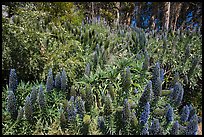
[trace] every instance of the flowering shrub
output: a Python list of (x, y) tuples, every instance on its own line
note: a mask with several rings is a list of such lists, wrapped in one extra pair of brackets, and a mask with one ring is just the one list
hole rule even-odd
[(17, 88), (18, 83), (17, 79), (16, 70), (15, 69), (11, 69), (10, 71), (9, 80), (9, 87), (15, 94), (15, 92)]
[(166, 117), (167, 123), (172, 122), (174, 119), (174, 115), (173, 108), (169, 105), (167, 106), (167, 110)]
[(18, 114), (16, 100), (15, 96), (13, 92), (14, 91), (9, 91), (8, 94), (7, 105), (7, 109), (9, 113), (10, 113), (12, 118), (15, 119), (16, 119)]
[(52, 90), (54, 85), (53, 86), (54, 83), (53, 78), (52, 69), (50, 68), (48, 73), (46, 85), (46, 91), (49, 92)]
[[(2, 124), (3, 134), (57, 134), (66, 135), (74, 134), (93, 135), (91, 134), (124, 135), (192, 135), (197, 134), (198, 128), (198, 123), (201, 122), (197, 108), (193, 103), (186, 101), (186, 98), (189, 92), (187, 86), (194, 87), (191, 82), (195, 81), (194, 72), (198, 70), (198, 78), (200, 78), (200, 56), (195, 57), (194, 54), (198, 53), (194, 47), (194, 40), (179, 50), (172, 46), (167, 46), (174, 41), (179, 43), (183, 47), (182, 39), (176, 35), (177, 39), (172, 40), (170, 36), (163, 39), (163, 33), (160, 34), (149, 32), (147, 41), (146, 37), (143, 31), (139, 29), (133, 30), (127, 27), (123, 26), (114, 29), (100, 22), (97, 24), (85, 24), (81, 26), (73, 26), (65, 23), (62, 27), (56, 28), (50, 24), (46, 27), (50, 28), (49, 40), (41, 42), (48, 46), (47, 51), (48, 55), (43, 55), (49, 63), (45, 65), (42, 73), (46, 72), (40, 76), (42, 79), (35, 82), (30, 81), (25, 84), (22, 80), (18, 85), (16, 73), (23, 73), (11, 69), (8, 84), (3, 90), (2, 103)], [(184, 62), (178, 63), (177, 52)], [(163, 47), (155, 47), (159, 42), (161, 38)], [(50, 35), (56, 35), (57, 38), (50, 38)], [(41, 26), (41, 32), (44, 32), (43, 27)], [(154, 41), (158, 36), (158, 42)], [(54, 59), (60, 57), (60, 61)], [(173, 57), (171, 51), (175, 53)], [(136, 44), (137, 47), (131, 46)], [(175, 51), (170, 49), (175, 48)]]
[(30, 122), (33, 122), (33, 113), (31, 101), (29, 96), (27, 96), (26, 99), (24, 109), (25, 109), (24, 112), (25, 110), (25, 115), (26, 119)]

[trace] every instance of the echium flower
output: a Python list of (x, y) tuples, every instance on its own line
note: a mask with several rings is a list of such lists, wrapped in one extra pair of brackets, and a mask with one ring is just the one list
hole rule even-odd
[(15, 92), (17, 88), (18, 80), (17, 82), (17, 77), (15, 69), (11, 69), (10, 71), (9, 80), (9, 89), (11, 89), (15, 94)]
[(30, 100), (33, 107), (34, 105), (34, 104), (36, 101), (38, 93), (36, 88), (37, 87), (33, 86), (30, 96)]
[(68, 121), (69, 122), (70, 122), (74, 120), (75, 120), (76, 116), (76, 111), (75, 106), (73, 101), (69, 101), (68, 104), (67, 108), (67, 112), (68, 116), (67, 115), (68, 119), (67, 117)]
[(85, 74), (86, 76), (90, 76), (90, 63), (87, 63), (85, 69)]
[(152, 93), (153, 95), (152, 90), (152, 81), (150, 80), (146, 86), (142, 95), (139, 101), (139, 105), (142, 109), (143, 107), (146, 103), (151, 101)]
[(130, 113), (131, 109), (130, 111), (130, 105), (127, 98), (126, 100), (125, 98), (122, 112), (122, 118), (124, 123), (128, 123), (130, 119), (131, 111)]
[(190, 111), (188, 106), (187, 105), (183, 107), (180, 119), (182, 122), (186, 122), (188, 119)]
[(84, 118), (83, 117), (85, 113), (85, 102), (80, 98), (82, 97), (78, 96), (76, 98), (76, 110), (80, 117), (80, 118)]
[(175, 121), (170, 132), (170, 135), (178, 135), (179, 133), (179, 126), (180, 126), (178, 122), (179, 121)]
[(158, 100), (158, 98), (161, 94), (162, 86), (162, 82), (160, 78), (160, 63), (159, 65), (158, 61), (153, 69), (153, 71), (152, 76), (153, 74), (152, 81), (152, 90), (154, 94), (154, 95)]
[(54, 83), (53, 78), (52, 69), (50, 68), (48, 73), (46, 85), (46, 91), (49, 92), (53, 89), (53, 85)]
[(18, 113), (17, 109), (16, 98), (13, 92), (14, 91), (8, 91), (7, 107), (8, 112), (11, 114), (11, 118), (15, 120), (16, 120)]
[(112, 112), (112, 100), (110, 94), (107, 94), (106, 97), (104, 105), (104, 114), (107, 116), (111, 114)]
[(149, 117), (150, 111), (150, 106), (149, 102), (147, 102), (142, 113), (140, 117), (140, 122), (143, 126), (146, 122), (147, 123)]
[(24, 109), (25, 113), (25, 116), (28, 121), (32, 122), (33, 118), (33, 113), (31, 101), (29, 96), (27, 96), (26, 99), (24, 108), (25, 110)]
[(174, 115), (173, 108), (169, 105), (167, 106), (167, 110), (166, 117), (167, 123), (172, 122), (174, 119)]
[(42, 86), (41, 84), (39, 88), (38, 98), (38, 102), (41, 109), (42, 110), (44, 110), (46, 106), (45, 97)]
[(154, 118), (152, 121), (152, 124), (150, 130), (150, 135), (159, 135), (160, 133), (160, 124), (158, 119)]
[(198, 118), (196, 114), (191, 118), (191, 119), (188, 124), (186, 130), (186, 135), (196, 135), (198, 130)]
[(58, 72), (55, 77), (55, 87), (58, 89), (62, 88), (61, 87), (61, 76), (60, 72)]
[(61, 88), (64, 92), (67, 88), (67, 78), (66, 71), (63, 69), (61, 77)]
[(175, 105), (178, 106), (180, 105), (183, 98), (184, 92), (183, 86), (181, 86), (181, 89), (177, 99), (175, 102)]
[(149, 135), (148, 127), (148, 123), (145, 123), (145, 124), (141, 132), (141, 135)]
[(191, 103), (189, 106), (189, 112), (190, 110), (188, 120), (189, 122), (190, 120), (196, 113), (195, 109), (192, 105)]
[(177, 99), (178, 101), (179, 95), (181, 95), (180, 92), (182, 92), (183, 88), (181, 84), (182, 83), (176, 82), (175, 86), (174, 84), (173, 92), (171, 94), (171, 98), (175, 103)]

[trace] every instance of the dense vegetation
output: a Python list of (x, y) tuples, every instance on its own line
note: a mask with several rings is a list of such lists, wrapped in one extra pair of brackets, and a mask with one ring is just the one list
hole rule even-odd
[[(139, 28), (134, 28), (124, 25), (115, 26), (107, 24), (102, 18), (91, 23), (82, 22), (82, 20), (75, 20), (70, 22), (71, 18), (66, 21), (62, 18), (58, 23), (55, 17), (50, 17), (47, 10), (36, 10), (34, 6), (28, 4), (17, 11), (16, 15), (12, 18), (2, 17), (2, 44), (3, 54), (2, 67), (3, 77), (7, 83), (3, 89), (2, 96), (2, 131), (3, 135), (12, 134), (92, 134), (119, 134), (156, 135), (160, 134), (169, 135), (179, 134), (188, 135), (197, 134), (198, 126), (202, 118), (201, 112), (202, 108), (202, 60), (201, 47), (202, 35), (199, 29), (190, 30), (164, 31), (145, 31)], [(74, 5), (66, 5), (72, 7)]]

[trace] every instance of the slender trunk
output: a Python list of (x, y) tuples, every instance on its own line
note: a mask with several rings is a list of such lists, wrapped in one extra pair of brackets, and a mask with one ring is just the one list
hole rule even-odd
[(94, 19), (94, 2), (91, 2), (91, 7), (92, 11), (91, 13), (92, 23)]
[(169, 25), (169, 29), (173, 30), (173, 23), (174, 25), (173, 21), (175, 20), (175, 8), (174, 8), (176, 4), (176, 2), (172, 2), (171, 5), (172, 8), (170, 8), (170, 18)]
[(119, 24), (119, 20), (120, 16), (119, 17), (120, 9), (119, 11), (120, 7), (120, 2), (116, 2), (115, 4), (116, 8), (116, 26), (120, 25)]
[(168, 30), (169, 26), (169, 22), (170, 12), (170, 2), (164, 2), (164, 7), (163, 20), (163, 28), (164, 30)]
[(157, 13), (157, 3), (154, 2), (152, 6), (153, 11), (152, 14), (151, 18), (150, 19), (150, 28), (154, 30), (155, 28), (155, 20)]
[(131, 6), (129, 10), (128, 9), (127, 19), (127, 23), (126, 23), (129, 27), (131, 24), (131, 20), (134, 13), (134, 5), (132, 3)]
[(176, 6), (175, 18), (174, 22), (173, 31), (175, 31), (177, 22), (178, 19), (180, 14), (182, 3), (178, 3)]

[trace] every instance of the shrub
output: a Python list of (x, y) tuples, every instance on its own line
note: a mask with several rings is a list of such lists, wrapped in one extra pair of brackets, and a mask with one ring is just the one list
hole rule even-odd
[(50, 68), (48, 73), (46, 85), (46, 91), (49, 92), (53, 89), (54, 85), (53, 77), (52, 70), (51, 68)]
[(17, 109), (17, 105), (16, 98), (13, 92), (14, 91), (8, 91), (7, 105), (7, 109), (10, 114), (12, 119), (16, 120), (18, 113)]
[(61, 89), (61, 76), (60, 72), (58, 72), (55, 77), (55, 86), (57, 89)]
[(166, 117), (167, 123), (172, 122), (174, 119), (174, 113), (173, 108), (169, 105), (167, 106), (167, 110)]
[(30, 100), (33, 107), (37, 99), (38, 92), (35, 86), (33, 86), (30, 96)]
[(29, 96), (27, 96), (25, 102), (24, 110), (25, 108), (24, 112), (25, 110), (25, 115), (26, 119), (30, 122), (33, 122), (33, 113), (31, 101)]
[(150, 106), (149, 102), (147, 102), (142, 113), (140, 117), (140, 122), (143, 126), (146, 122), (147, 123), (149, 117), (150, 111)]
[(61, 90), (66, 91), (67, 87), (67, 81), (68, 83), (67, 78), (66, 72), (63, 68), (61, 79)]
[(15, 94), (17, 87), (18, 83), (17, 79), (16, 70), (15, 69), (11, 69), (10, 71), (9, 80), (9, 87)]
[(39, 88), (38, 98), (38, 102), (41, 109), (41, 110), (45, 110), (46, 108), (46, 104), (45, 95), (41, 84)]
[(148, 127), (148, 123), (145, 123), (144, 127), (141, 132), (141, 135), (149, 135)]
[(178, 121), (175, 121), (170, 132), (170, 135), (179, 135), (179, 125)]
[(183, 107), (180, 120), (183, 122), (186, 122), (188, 119), (190, 111), (189, 112), (189, 107), (187, 105)]

